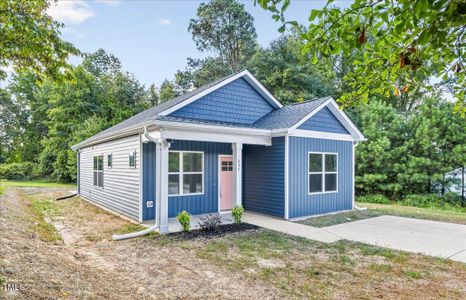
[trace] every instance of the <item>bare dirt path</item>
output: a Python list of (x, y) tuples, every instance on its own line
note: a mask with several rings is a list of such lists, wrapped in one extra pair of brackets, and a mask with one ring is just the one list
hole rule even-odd
[[(195, 251), (187, 245), (177, 243), (175, 247), (162, 238), (155, 239), (148, 237), (119, 242), (110, 241), (111, 233), (127, 229), (134, 225), (107, 213), (77, 198), (52, 204), (49, 200), (66, 193), (66, 189), (32, 189), (10, 188), (0, 198), (0, 274), (5, 282), (15, 282), (21, 285), (21, 291), (11, 292), (0, 291), (0, 296), (15, 299), (165, 299), (228, 298), (233, 299), (256, 298), (282, 298), (281, 293), (271, 286), (244, 277), (211, 264), (197, 257)], [(31, 204), (31, 200), (43, 201), (36, 205), (48, 205), (44, 217), (48, 224), (41, 224)], [(60, 238), (50, 241), (44, 241), (40, 230), (56, 230)]]

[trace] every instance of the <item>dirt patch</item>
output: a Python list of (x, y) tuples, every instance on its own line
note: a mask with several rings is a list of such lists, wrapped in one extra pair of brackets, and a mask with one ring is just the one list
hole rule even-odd
[(63, 298), (110, 299), (223, 298), (237, 299), (242, 298), (279, 298), (284, 295), (280, 290), (260, 282), (252, 282), (245, 276), (231, 272), (197, 257), (196, 252), (190, 243), (205, 243), (200, 238), (188, 243), (178, 237), (176, 243), (165, 237), (148, 237), (116, 242), (111, 240), (111, 234), (137, 227), (78, 198), (55, 202), (44, 210), (45, 218), (61, 236), (63, 243), (53, 243), (40, 240), (31, 226), (32, 219), (31, 201), (50, 201), (67, 193), (67, 189), (38, 191), (19, 188), (9, 188), (0, 198), (0, 242), (2, 249), (0, 256), (0, 274), (6, 282), (22, 283), (22, 291), (7, 294), (2, 290), (0, 295), (21, 299), (52, 299)]

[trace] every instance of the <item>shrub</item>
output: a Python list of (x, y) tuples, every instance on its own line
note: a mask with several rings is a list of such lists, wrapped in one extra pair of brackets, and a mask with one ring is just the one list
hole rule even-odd
[(374, 203), (385, 204), (389, 204), (390, 202), (388, 198), (383, 195), (379, 194), (373, 194), (375, 195), (371, 195), (359, 196), (357, 197), (357, 201), (362, 202)]
[(182, 212), (178, 214), (177, 218), (182, 227), (182, 230), (185, 232), (189, 231), (191, 218), (190, 214), (184, 210)]
[(16, 163), (6, 164), (0, 165), (0, 178), (4, 179), (13, 180), (21, 180), (32, 179), (37, 178), (38, 174), (37, 173), (37, 165), (33, 163), (29, 162), (24, 162), (22, 163)]
[(217, 214), (215, 215), (210, 214), (208, 215), (200, 218), (199, 224), (201, 228), (207, 230), (212, 231), (217, 230), (219, 226), (222, 222), (221, 220), (221, 216)]
[(442, 198), (434, 194), (410, 194), (405, 197), (401, 203), (402, 205), (409, 206), (413, 206), (425, 208), (425, 207), (442, 206), (443, 206), (443, 202)]
[(444, 202), (457, 206), (461, 204), (461, 196), (457, 194), (454, 192), (447, 192), (449, 193), (445, 193), (442, 197)]
[(244, 212), (244, 208), (240, 205), (236, 205), (232, 210), (232, 217), (234, 221), (236, 224), (240, 224), (241, 222), (242, 217)]

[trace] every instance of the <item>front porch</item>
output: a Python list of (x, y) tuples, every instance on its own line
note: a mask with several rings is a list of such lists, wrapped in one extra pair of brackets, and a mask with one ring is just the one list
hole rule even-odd
[[(243, 194), (243, 139), (252, 145), (271, 146), (271, 140), (260, 135), (256, 136), (239, 132), (232, 134), (213, 133), (194, 129), (190, 132), (186, 128), (181, 132), (177, 130), (164, 128), (165, 129), (146, 132), (141, 138), (141, 148), (142, 152), (140, 221), (144, 225), (153, 225), (156, 217), (159, 221), (159, 229), (161, 233), (174, 232), (181, 230), (179, 223), (176, 219), (178, 213), (185, 210), (192, 215), (192, 229), (198, 227), (198, 223), (203, 215), (210, 214), (222, 213), (222, 221), (226, 224), (231, 223), (231, 216), (222, 212), (231, 210), (235, 205), (244, 205), (242, 200)], [(189, 141), (188, 136), (197, 138)]]

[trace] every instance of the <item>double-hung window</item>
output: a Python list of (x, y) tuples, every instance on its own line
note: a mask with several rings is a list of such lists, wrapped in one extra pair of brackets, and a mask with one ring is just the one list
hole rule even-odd
[(337, 192), (338, 188), (338, 158), (336, 153), (308, 153), (308, 194), (318, 193)]
[(103, 187), (103, 166), (104, 164), (103, 159), (103, 155), (93, 156), (93, 185), (96, 186)]
[(203, 188), (204, 152), (173, 151), (169, 151), (169, 181), (168, 194), (173, 196), (176, 195), (180, 195), (203, 194)]

